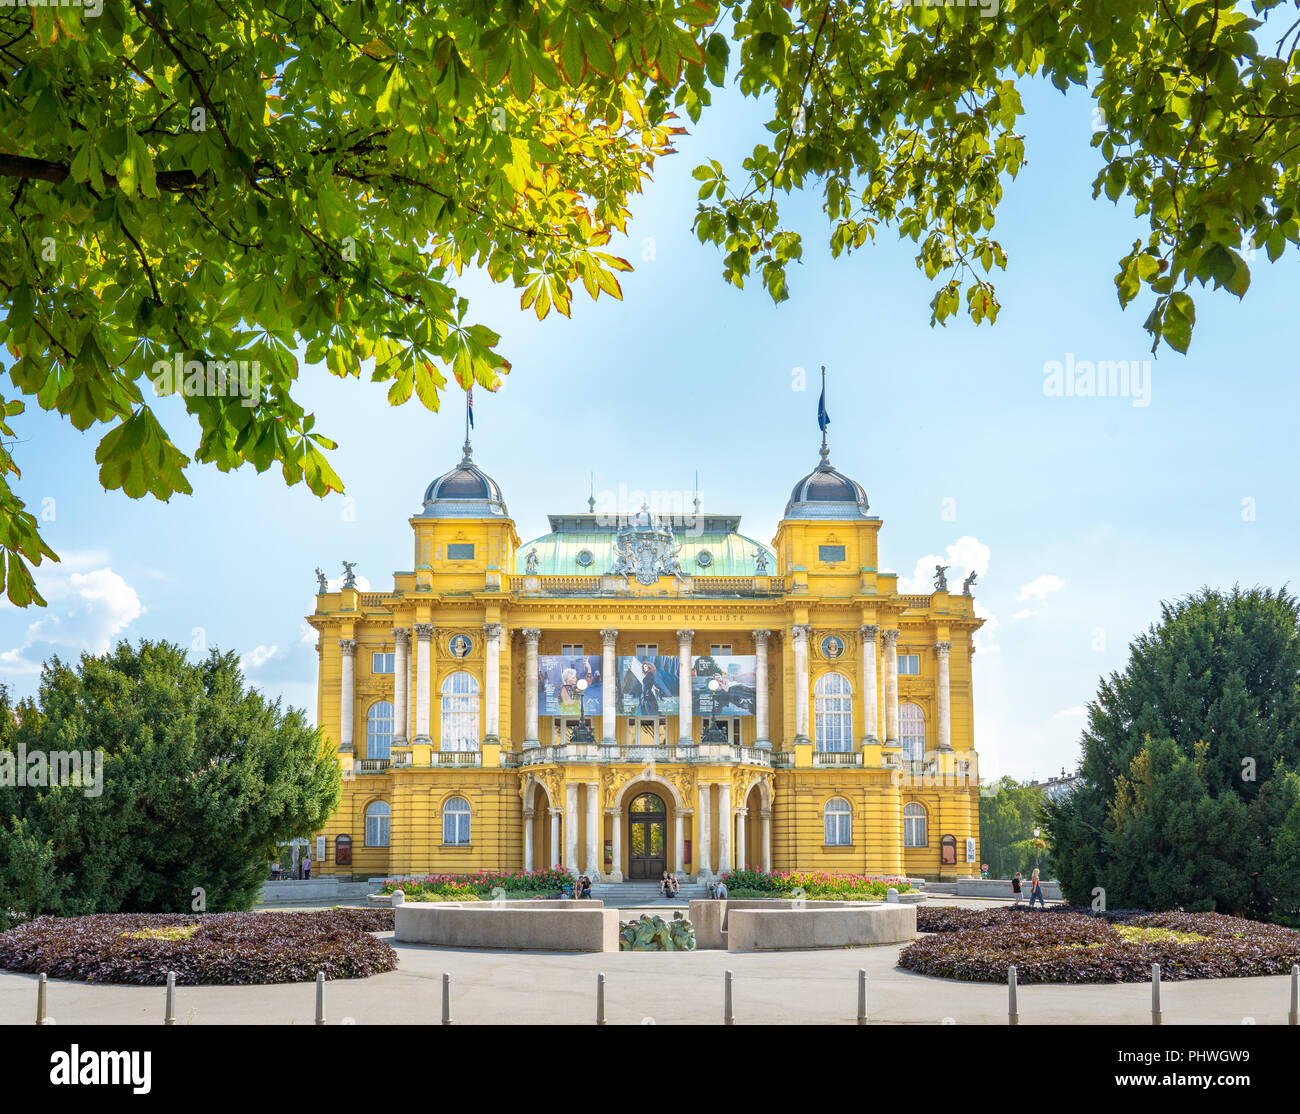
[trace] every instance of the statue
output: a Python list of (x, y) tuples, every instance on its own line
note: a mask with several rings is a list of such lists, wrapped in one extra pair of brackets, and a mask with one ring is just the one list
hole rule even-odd
[(356, 588), (355, 568), (356, 562), (342, 561), (345, 572), (342, 584), (343, 588)]
[(968, 596), (972, 595), (971, 589), (975, 582), (977, 575), (973, 570), (965, 579), (963, 583), (963, 595)]
[(766, 574), (768, 563), (768, 557), (765, 550), (760, 549), (756, 553), (755, 559), (756, 567), (756, 574), (761, 575)]
[(327, 577), (318, 566), (314, 571), (318, 581), (318, 594), (322, 594), (328, 591)]
[(944, 566), (936, 564), (935, 569), (935, 591), (947, 591), (946, 571), (951, 566)]
[(526, 556), (526, 573), (530, 575), (534, 575), (538, 572), (539, 560), (535, 550), (530, 550)]

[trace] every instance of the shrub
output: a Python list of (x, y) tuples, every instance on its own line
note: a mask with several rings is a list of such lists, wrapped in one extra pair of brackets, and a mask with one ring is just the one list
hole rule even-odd
[(566, 868), (559, 866), (541, 870), (504, 873), (484, 870), (469, 874), (443, 874), (387, 878), (380, 889), (382, 893), (389, 894), (401, 887), (409, 900), (416, 894), (432, 893), (448, 898), (459, 898), (471, 895), (490, 898), (498, 888), (513, 898), (516, 894), (527, 897), (537, 893), (556, 893), (566, 886), (573, 887), (577, 877)]
[(802, 890), (806, 897), (814, 898), (855, 899), (883, 899), (891, 886), (900, 893), (911, 889), (908, 879), (869, 875), (837, 874), (826, 872), (761, 872), (746, 868), (725, 872), (722, 876), (730, 895), (742, 891), (759, 896), (789, 897), (796, 890)]
[(177, 985), (239, 985), (312, 981), (320, 971), (329, 979), (358, 978), (394, 969), (398, 959), (392, 947), (369, 933), (393, 930), (392, 910), (338, 909), (313, 912), (288, 912), (197, 914), (102, 914), (71, 918), (39, 917), (0, 935), (0, 968), (86, 982), (149, 985), (164, 985), (168, 971), (175, 971)]

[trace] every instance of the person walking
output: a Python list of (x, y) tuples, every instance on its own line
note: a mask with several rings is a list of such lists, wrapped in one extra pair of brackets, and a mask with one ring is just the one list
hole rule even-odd
[(1015, 897), (1015, 907), (1020, 905), (1022, 893), (1022, 878), (1021, 873), (1017, 870), (1011, 882), (1012, 891)]
[(308, 851), (303, 861), (303, 876), (304, 880), (310, 880), (311, 866), (311, 858), (310, 851)]
[(1039, 869), (1035, 868), (1031, 874), (1029, 909), (1033, 909), (1035, 900), (1037, 900), (1041, 908), (1045, 911), (1045, 902), (1039, 876)]

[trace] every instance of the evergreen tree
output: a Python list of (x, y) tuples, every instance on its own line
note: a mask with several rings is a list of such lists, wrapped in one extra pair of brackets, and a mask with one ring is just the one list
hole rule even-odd
[(1083, 784), (1070, 798), (1044, 806), (1045, 824), (1065, 894), (1072, 903), (1089, 903), (1097, 886), (1105, 890), (1109, 907), (1212, 909), (1300, 924), (1294, 871), (1300, 834), (1295, 767), (1300, 764), (1300, 610), (1295, 599), (1284, 590), (1234, 588), (1229, 594), (1207, 589), (1175, 603), (1162, 605), (1162, 621), (1132, 643), (1127, 669), (1106, 679), (1092, 705), (1083, 741)]
[(1027, 875), (1037, 864), (1043, 877), (1050, 877), (1054, 869), (1045, 850), (1034, 845), (1033, 828), (1041, 822), (1041, 812), (1045, 797), (1041, 789), (1029, 783), (1021, 783), (1006, 775), (996, 785), (992, 793), (979, 797), (981, 858), (988, 865), (990, 878), (1009, 878), (1018, 871)]
[(27, 755), (60, 751), (103, 752), (102, 787), (90, 783), (50, 786), (18, 785), (12, 776), (0, 780), (0, 912), (67, 915), (118, 911), (173, 912), (247, 909), (256, 898), (277, 842), (317, 832), (340, 798), (340, 771), (327, 745), (297, 709), (284, 709), (245, 687), (235, 654), (215, 652), (194, 664), (176, 644), (143, 641), (135, 648), (123, 641), (106, 656), (83, 655), (75, 669), (55, 658), (45, 665), (37, 699), (12, 706), (0, 686), (0, 763), (17, 764), (21, 747)]

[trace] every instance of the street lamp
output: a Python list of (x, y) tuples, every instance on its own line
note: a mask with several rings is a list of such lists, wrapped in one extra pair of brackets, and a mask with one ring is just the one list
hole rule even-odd
[(1033, 830), (1035, 850), (1035, 867), (1038, 868), (1040, 860), (1039, 853), (1041, 845), (1040, 834), (1040, 827), (1036, 825)]
[(586, 722), (584, 715), (583, 700), (583, 695), (588, 686), (587, 680), (583, 678), (577, 681), (575, 686), (578, 692), (578, 720), (570, 735), (569, 742), (574, 743), (595, 743), (595, 738), (592, 729)]
[(727, 742), (726, 732), (718, 725), (716, 712), (717, 706), (717, 694), (721, 687), (716, 677), (710, 679), (707, 686), (713, 697), (712, 713), (709, 724), (703, 734), (703, 741), (708, 744), (718, 744)]

